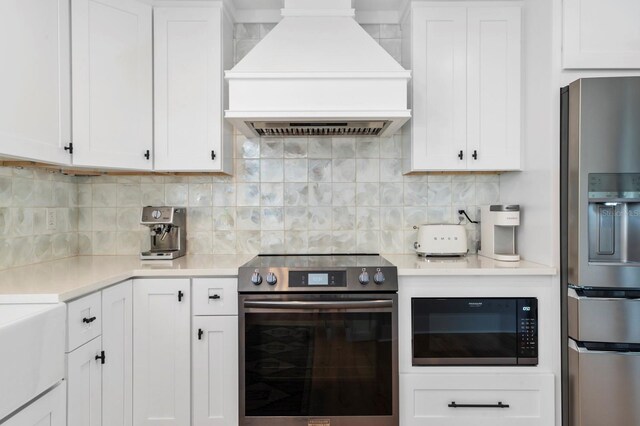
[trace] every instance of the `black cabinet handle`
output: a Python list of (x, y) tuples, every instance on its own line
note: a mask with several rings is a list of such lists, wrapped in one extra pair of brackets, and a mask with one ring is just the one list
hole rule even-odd
[(184, 293), (182, 291), (178, 291), (178, 301), (181, 302), (184, 297)]
[(217, 156), (214, 150), (212, 150), (211, 153), (211, 159), (214, 160), (215, 160)]
[(202, 329), (198, 329), (198, 340), (202, 340), (202, 339), (204, 332)]
[(462, 150), (460, 150), (458, 156), (459, 159), (462, 160), (463, 160), (464, 156), (464, 154)]
[(73, 154), (73, 143), (70, 143), (66, 146), (64, 146), (64, 149), (66, 152), (67, 150), (70, 155)]
[(106, 360), (105, 351), (101, 351), (100, 355), (96, 355), (95, 358), (96, 361), (100, 360), (101, 362), (101, 364), (105, 364)]
[(150, 150), (146, 150), (146, 152), (145, 152), (144, 156), (148, 161), (150, 158)]
[(221, 299), (221, 296), (217, 294), (213, 294), (215, 295), (211, 295), (210, 294), (209, 299), (213, 299), (216, 300)]
[(93, 322), (97, 319), (94, 315), (93, 317), (87, 318), (83, 318), (82, 321), (83, 323), (88, 324), (89, 324)]
[(474, 150), (472, 156), (474, 160), (477, 160), (478, 158), (478, 154), (477, 150)]
[(447, 405), (449, 406), (447, 407), (454, 408), (500, 408), (505, 409), (503, 408), (508, 408), (511, 406), (508, 404), (504, 404), (501, 402), (496, 403), (498, 404), (458, 404), (454, 401)]

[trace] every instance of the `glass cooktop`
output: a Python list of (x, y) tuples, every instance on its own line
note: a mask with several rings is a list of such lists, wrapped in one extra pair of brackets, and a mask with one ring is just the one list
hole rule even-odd
[(330, 268), (369, 267), (373, 268), (380, 267), (394, 267), (394, 265), (378, 254), (360, 253), (355, 254), (310, 254), (306, 255), (294, 254), (290, 255), (278, 254), (271, 255), (263, 254), (257, 256), (245, 264), (243, 267), (254, 268), (268, 267), (307, 268)]

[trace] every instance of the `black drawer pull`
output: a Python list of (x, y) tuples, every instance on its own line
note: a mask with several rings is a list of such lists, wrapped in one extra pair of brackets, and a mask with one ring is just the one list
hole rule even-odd
[(474, 160), (478, 160), (478, 154), (477, 150), (474, 150), (472, 156)]
[(216, 300), (221, 299), (221, 296), (217, 294), (213, 294), (215, 295), (211, 295), (210, 294), (209, 299), (213, 299)]
[(503, 408), (508, 408), (511, 406), (508, 404), (504, 404), (501, 402), (496, 403), (498, 404), (458, 404), (454, 401), (447, 405), (449, 406), (447, 407), (454, 408)]
[(461, 160), (463, 160), (464, 156), (464, 154), (462, 150), (460, 150), (458, 154), (458, 158)]
[(178, 291), (178, 301), (181, 302), (184, 296), (184, 293), (182, 291)]
[(95, 358), (96, 361), (100, 360), (101, 362), (101, 364), (105, 364), (106, 360), (105, 351), (101, 351), (100, 355), (96, 355)]
[(88, 324), (89, 324), (93, 322), (97, 319), (94, 315), (93, 317), (87, 318), (83, 318), (82, 321), (83, 323)]
[(198, 329), (198, 340), (202, 340), (202, 339), (204, 332), (202, 329)]

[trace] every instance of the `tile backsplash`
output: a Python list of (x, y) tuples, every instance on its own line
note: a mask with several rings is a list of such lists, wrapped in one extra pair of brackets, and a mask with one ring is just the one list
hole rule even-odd
[[(0, 167), (0, 269), (67, 257), (78, 254), (77, 213), (77, 184), (75, 178), (56, 173), (51, 173), (39, 170)], [(47, 226), (47, 210), (55, 217), (55, 230)]]
[[(411, 253), (415, 238), (414, 225), (425, 223), (458, 222), (457, 209), (464, 208), (474, 216), (478, 205), (499, 202), (499, 177), (495, 175), (427, 175), (403, 176), (401, 172), (401, 144), (399, 135), (389, 138), (273, 138), (251, 139), (236, 134), (235, 176), (143, 176), (78, 178), (78, 217), (79, 249), (81, 254), (137, 254), (148, 238), (146, 229), (138, 225), (142, 205), (165, 205), (188, 206), (188, 252), (193, 254), (276, 253), (298, 253), (360, 252)], [(470, 248), (473, 252), (476, 232), (475, 225), (469, 225)]]
[[(188, 252), (195, 254), (227, 254), (269, 252), (303, 253), (354, 252), (413, 253), (414, 225), (425, 223), (458, 223), (457, 209), (465, 208), (473, 218), (479, 205), (500, 202), (499, 175), (401, 175), (402, 148), (399, 134), (389, 138), (275, 138), (249, 139), (236, 134), (234, 148), (235, 176), (128, 176), (72, 177), (35, 170), (0, 168), (0, 269), (81, 254), (137, 254), (148, 245), (148, 230), (139, 224), (142, 205), (171, 205), (188, 207)], [(245, 55), (274, 25), (238, 23), (235, 28), (236, 61)], [(400, 61), (400, 27), (396, 25), (364, 25), (365, 30), (393, 56)], [(46, 209), (56, 210), (57, 230), (46, 230)], [(468, 225), (470, 251), (475, 251), (477, 233), (476, 225)]]

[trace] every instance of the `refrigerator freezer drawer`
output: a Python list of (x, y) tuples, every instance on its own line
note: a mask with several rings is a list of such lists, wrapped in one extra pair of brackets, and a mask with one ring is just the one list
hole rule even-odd
[(640, 393), (640, 353), (627, 353), (592, 351), (577, 347), (576, 343), (570, 340), (569, 345), (569, 376), (570, 426), (601, 426), (605, 425), (618, 426), (640, 425), (640, 405), (637, 400)]
[(572, 288), (568, 293), (568, 317), (569, 337), (577, 341), (588, 342), (627, 343), (640, 343), (640, 299), (601, 298), (583, 297), (577, 295)]

